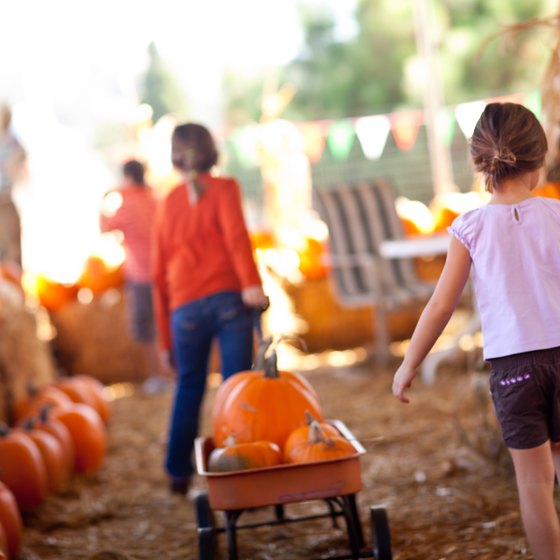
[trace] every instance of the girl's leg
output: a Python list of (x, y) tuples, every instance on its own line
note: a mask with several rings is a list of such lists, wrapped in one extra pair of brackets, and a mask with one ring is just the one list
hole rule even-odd
[(192, 457), (194, 441), (198, 434), (200, 411), (206, 384), (207, 368), (212, 338), (211, 327), (203, 301), (179, 308), (172, 316), (172, 330), (177, 372), (177, 380), (170, 423), (166, 462), (166, 469), (173, 479), (188, 479), (194, 472)]
[(218, 333), (222, 366), (222, 375), (225, 379), (237, 372), (251, 369), (253, 357), (253, 312), (243, 304), (239, 293), (223, 293), (212, 302), (216, 304), (215, 315), (216, 329)]
[(553, 498), (554, 474), (554, 467), (550, 442), (531, 449), (509, 449), (514, 465), (519, 495), (521, 515), (526, 535), (535, 560), (560, 560), (560, 525)]
[(552, 456), (554, 467), (555, 468), (557, 485), (560, 484), (560, 443), (551, 443)]

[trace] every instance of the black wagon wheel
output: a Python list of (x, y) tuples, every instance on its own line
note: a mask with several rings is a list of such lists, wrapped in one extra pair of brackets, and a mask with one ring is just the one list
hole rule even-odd
[(209, 503), (208, 492), (202, 491), (195, 496), (194, 501), (195, 510), (197, 522), (199, 528), (215, 528), (215, 521), (214, 514)]
[(217, 540), (216, 529), (213, 527), (202, 527), (198, 529), (198, 560), (215, 560), (217, 551)]
[(370, 510), (371, 526), (373, 542), (373, 550), (374, 558), (381, 560), (392, 560), (392, 556), (391, 539), (387, 514), (384, 506), (372, 506)]

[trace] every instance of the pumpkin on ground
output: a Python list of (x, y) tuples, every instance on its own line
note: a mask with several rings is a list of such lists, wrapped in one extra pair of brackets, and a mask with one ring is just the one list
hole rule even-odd
[(219, 472), (234, 471), (268, 467), (277, 465), (282, 463), (282, 452), (278, 445), (272, 442), (266, 441), (260, 441), (248, 443), (235, 443), (233, 437), (230, 442), (224, 447), (217, 448), (213, 449), (208, 458), (208, 469), (212, 472)]
[(12, 492), (4, 483), (0, 482), (0, 524), (3, 528), (6, 536), (7, 554), (9, 558), (16, 558), (22, 541), (23, 529), (23, 521), (15, 498)]
[(70, 473), (74, 472), (75, 460), (75, 448), (73, 439), (66, 425), (60, 421), (52, 417), (49, 406), (45, 406), (40, 410), (39, 415), (35, 418), (30, 418), (25, 421), (30, 423), (34, 429), (45, 431), (56, 438), (60, 443), (64, 455), (64, 459), (66, 468)]
[(61, 377), (55, 381), (54, 386), (68, 396), (72, 402), (79, 403), (87, 405), (96, 410), (97, 404), (97, 400), (93, 395), (91, 389), (82, 381), (73, 377)]
[(12, 430), (6, 426), (0, 426), (0, 479), (13, 493), (19, 508), (23, 512), (30, 512), (37, 508), (46, 498), (48, 490), (48, 481), (46, 468), (40, 452), (35, 443), (22, 431)]
[(40, 389), (36, 389), (30, 386), (27, 391), (27, 395), (15, 403), (15, 416), (17, 421), (21, 421), (31, 416), (37, 416), (42, 408), (47, 405), (51, 407), (56, 407), (62, 405), (67, 404), (72, 402), (69, 396), (59, 389), (50, 384)]
[(98, 413), (92, 407), (79, 403), (70, 403), (70, 404), (52, 409), (52, 417), (62, 422), (67, 428), (74, 442), (75, 456), (74, 472), (87, 475), (95, 474), (102, 465), (106, 456), (108, 443), (106, 428)]
[(270, 356), (265, 359), (264, 370), (254, 370), (237, 373), (226, 380), (217, 390), (211, 417), (213, 438), (216, 447), (223, 447), (229, 436), (233, 436), (238, 444), (259, 441), (271, 441), (282, 447), (289, 434), (296, 428), (305, 424), (305, 411), (309, 411), (315, 418), (322, 420), (323, 416), (317, 394), (309, 382), (301, 375), (295, 372), (277, 370), (277, 351), (273, 350)]
[(72, 375), (72, 379), (80, 382), (88, 388), (91, 394), (92, 400), (94, 403), (94, 407), (106, 424), (109, 420), (111, 415), (111, 410), (110, 405), (105, 396), (105, 385), (100, 380), (90, 375), (82, 374)]
[(65, 452), (59, 440), (53, 435), (45, 431), (34, 428), (32, 420), (30, 420), (21, 427), (25, 434), (29, 436), (36, 445), (40, 452), (44, 462), (47, 474), (48, 491), (54, 493), (59, 492), (68, 482), (72, 473), (69, 469)]
[(356, 451), (353, 445), (347, 439), (340, 435), (326, 435), (320, 424), (317, 420), (313, 420), (310, 425), (305, 427), (308, 431), (308, 438), (302, 441), (298, 433), (289, 444), (289, 437), (284, 452), (284, 458), (286, 463), (305, 463), (344, 458), (353, 455)]

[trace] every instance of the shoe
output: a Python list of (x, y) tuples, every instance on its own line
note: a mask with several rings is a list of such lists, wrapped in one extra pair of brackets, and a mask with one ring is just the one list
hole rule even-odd
[(172, 478), (170, 481), (170, 492), (173, 494), (177, 494), (181, 495), (186, 496), (189, 490), (190, 486), (190, 476), (185, 478)]
[(142, 392), (146, 395), (152, 395), (165, 392), (168, 387), (168, 381), (160, 377), (153, 377), (147, 379), (142, 385)]

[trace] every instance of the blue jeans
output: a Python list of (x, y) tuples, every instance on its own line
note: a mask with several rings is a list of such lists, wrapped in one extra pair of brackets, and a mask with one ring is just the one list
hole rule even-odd
[(212, 341), (216, 336), (219, 344), (222, 367), (222, 375), (225, 380), (233, 374), (251, 368), (253, 356), (253, 321), (252, 310), (244, 305), (238, 292), (223, 292), (196, 300), (179, 308), (172, 313), (171, 324), (177, 379), (173, 406), (171, 416), (165, 467), (171, 477), (180, 479), (191, 476), (194, 472), (192, 459), (193, 445), (199, 429), (200, 410), (204, 395)]

